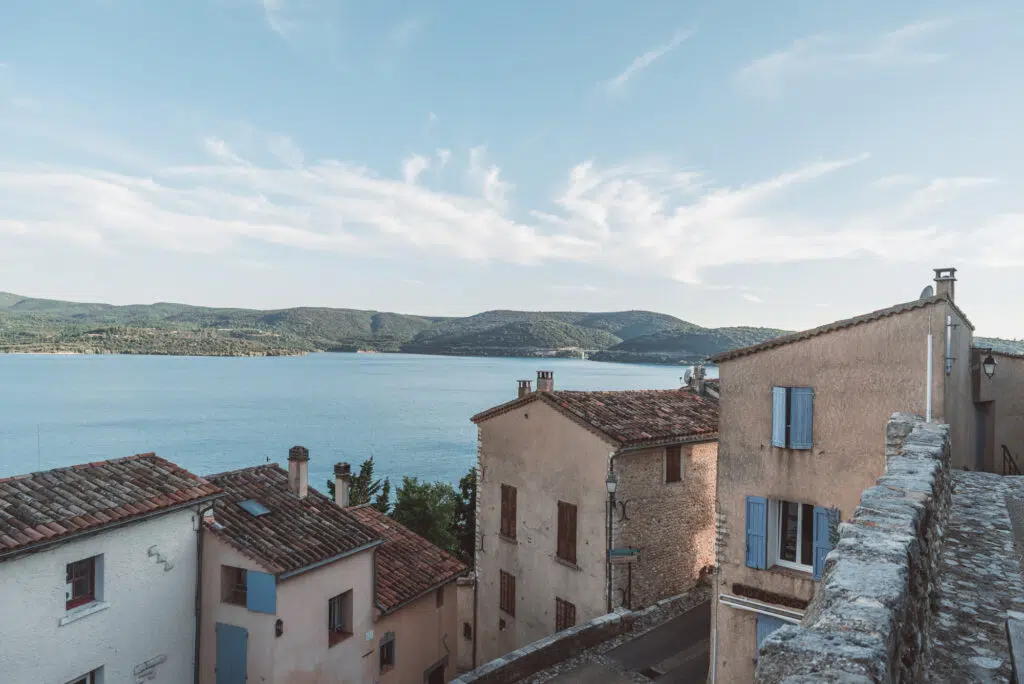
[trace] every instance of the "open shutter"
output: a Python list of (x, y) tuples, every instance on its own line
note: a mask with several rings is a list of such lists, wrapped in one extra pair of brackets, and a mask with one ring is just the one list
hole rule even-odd
[(770, 634), (784, 626), (786, 623), (780, 619), (772, 616), (761, 614), (756, 615), (757, 651), (755, 654), (756, 659), (759, 655), (759, 651), (763, 642)]
[(814, 509), (813, 532), (813, 546), (814, 550), (813, 565), (813, 575), (815, 580), (821, 580), (825, 558), (832, 548), (831, 535), (831, 525), (833, 513), (828, 508), (817, 506)]
[(501, 493), (500, 524), (500, 533), (503, 535), (508, 536), (509, 504), (509, 489), (508, 485), (502, 484), (500, 489)]
[(759, 569), (767, 569), (767, 500), (763, 497), (748, 496), (746, 500), (746, 550), (745, 554), (746, 566)]
[(772, 445), (776, 447), (786, 447), (786, 430), (787, 422), (786, 417), (787, 399), (787, 388), (783, 387), (773, 387), (772, 392)]
[(577, 524), (576, 505), (567, 505), (567, 543), (567, 550), (568, 554), (567, 559), (575, 564), (577, 561), (577, 537), (576, 530)]
[(276, 580), (274, 575), (250, 570), (247, 573), (247, 608), (251, 611), (272, 614), (276, 614)]
[(813, 444), (813, 390), (809, 388), (791, 388), (790, 411), (790, 448), (808, 450), (812, 448)]

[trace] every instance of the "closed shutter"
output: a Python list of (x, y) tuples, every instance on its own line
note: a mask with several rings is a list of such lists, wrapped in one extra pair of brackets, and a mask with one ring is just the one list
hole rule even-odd
[(759, 613), (756, 617), (757, 645), (757, 651), (755, 658), (759, 655), (760, 648), (764, 640), (772, 633), (787, 624), (781, 619)]
[(787, 405), (787, 388), (783, 387), (773, 387), (772, 394), (772, 445), (778, 447), (786, 447), (786, 437), (787, 417), (786, 413)]
[(276, 614), (276, 580), (274, 575), (250, 570), (246, 574), (247, 578), (246, 607), (251, 611), (272, 614)]
[(516, 591), (515, 586), (515, 576), (500, 570), (499, 577), (499, 606), (502, 611), (512, 616), (515, 616)]
[(758, 569), (767, 569), (767, 500), (763, 497), (748, 496), (746, 500), (746, 541), (745, 562), (746, 566)]
[(502, 483), (501, 488), (501, 508), (500, 531), (501, 534), (512, 539), (516, 539), (517, 527), (517, 492), (516, 488)]
[(801, 388), (791, 388), (790, 409), (790, 447), (794, 449), (810, 450), (813, 445), (813, 389)]
[(557, 556), (563, 560), (575, 564), (577, 560), (576, 549), (577, 506), (561, 501), (558, 504), (558, 535)]
[(821, 580), (825, 558), (832, 548), (831, 527), (835, 512), (825, 507), (816, 506), (814, 510), (813, 529), (813, 543), (814, 549), (813, 566), (814, 580)]
[(677, 445), (666, 447), (666, 474), (665, 479), (667, 483), (678, 482), (682, 480), (681, 457), (681, 447)]

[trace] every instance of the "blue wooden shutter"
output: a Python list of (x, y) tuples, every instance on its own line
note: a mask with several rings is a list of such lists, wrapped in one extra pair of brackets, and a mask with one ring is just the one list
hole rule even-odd
[(810, 450), (813, 445), (813, 388), (791, 388), (790, 411), (790, 447), (794, 449)]
[(251, 611), (272, 614), (276, 614), (276, 580), (274, 575), (250, 570), (247, 573), (247, 608)]
[(786, 426), (787, 388), (783, 387), (773, 387), (772, 392), (772, 445), (778, 447), (786, 447)]
[(763, 497), (748, 496), (746, 500), (746, 566), (759, 569), (767, 569), (767, 500)]
[(245, 628), (224, 623), (216, 623), (216, 651), (215, 678), (216, 684), (245, 684), (247, 675), (247, 643), (248, 633)]
[(761, 614), (757, 614), (756, 619), (757, 645), (757, 651), (754, 658), (758, 657), (760, 648), (764, 640), (772, 633), (785, 625), (784, 621), (778, 618)]
[(813, 532), (813, 546), (814, 550), (813, 561), (814, 580), (821, 580), (825, 558), (832, 548), (831, 535), (831, 524), (833, 513), (828, 508), (817, 506), (814, 509)]

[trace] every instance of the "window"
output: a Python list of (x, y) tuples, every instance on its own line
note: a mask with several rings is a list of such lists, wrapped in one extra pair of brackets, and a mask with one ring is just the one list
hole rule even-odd
[(501, 491), (500, 535), (515, 541), (517, 532), (517, 489), (511, 485), (501, 484)]
[(247, 573), (245, 569), (229, 566), (221, 566), (221, 602), (226, 603), (243, 606), (247, 606)]
[(443, 607), (444, 603), (444, 587), (436, 589), (435, 595), (435, 599), (436, 607), (439, 608)]
[(820, 579), (825, 558), (832, 547), (832, 530), (839, 518), (838, 510), (802, 503), (779, 500), (769, 500), (763, 497), (748, 496), (746, 502), (746, 540), (745, 563), (749, 568), (766, 569), (774, 565), (812, 573), (815, 579)]
[(67, 610), (90, 603), (96, 600), (96, 557), (92, 557), (66, 565), (66, 606)]
[(352, 589), (330, 599), (328, 603), (328, 618), (329, 646), (333, 646), (351, 635), (352, 631)]
[(463, 638), (471, 641), (473, 638), (473, 632), (471, 624), (467, 622), (463, 622)]
[(577, 509), (575, 505), (559, 501), (558, 506), (557, 537), (557, 557), (562, 560), (575, 565), (577, 560), (576, 547), (576, 535)]
[(68, 682), (67, 684), (99, 684), (101, 680), (100, 676), (102, 668), (94, 670)]
[(516, 588), (515, 589), (516, 581), (515, 576), (508, 573), (502, 570), (500, 573), (500, 589), (499, 604), (500, 610), (512, 616), (515, 616)]
[(810, 450), (813, 445), (813, 389), (805, 387), (773, 387), (772, 394), (772, 446), (801, 450)]
[(394, 668), (395, 664), (395, 636), (393, 632), (388, 632), (382, 637), (379, 648), (379, 669), (382, 674)]
[(556, 633), (576, 625), (576, 609), (575, 604), (556, 597), (555, 602), (555, 613)]
[(682, 457), (680, 444), (666, 447), (665, 458), (665, 483), (682, 482)]

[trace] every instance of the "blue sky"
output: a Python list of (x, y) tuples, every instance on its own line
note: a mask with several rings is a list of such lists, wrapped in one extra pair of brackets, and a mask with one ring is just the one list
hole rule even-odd
[(453, 315), (495, 308), (665, 311), (704, 325), (746, 324), (801, 328), (915, 298), (936, 267), (959, 266), (958, 300), (982, 333), (1024, 338), (1024, 310), (1004, 303), (1019, 296), (1024, 255), (1024, 91), (1020, 85), (1024, 4), (1013, 2), (721, 2), (347, 2), (343, 0), (68, 0), (62, 3), (10, 0), (0, 12), (0, 287), (26, 295), (127, 303), (161, 301), (264, 307), (320, 305)]

